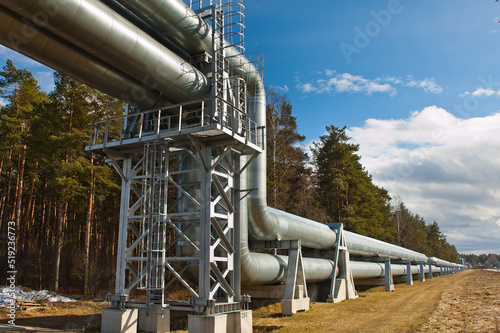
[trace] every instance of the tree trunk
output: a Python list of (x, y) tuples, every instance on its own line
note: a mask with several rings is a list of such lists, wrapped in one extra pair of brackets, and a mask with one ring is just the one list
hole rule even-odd
[(63, 226), (65, 221), (68, 204), (66, 203), (60, 203), (58, 209), (57, 219), (56, 238), (54, 249), (54, 256), (53, 277), (53, 281), (52, 288), (54, 292), (58, 292), (59, 284), (59, 275), (60, 263), (62, 248), (62, 244)]
[(93, 165), (94, 156), (91, 152), (90, 159), (91, 166), (90, 173), (90, 182), (88, 192), (88, 205), (86, 221), (85, 229), (84, 249), (84, 278), (83, 291), (84, 295), (87, 295), (88, 289), (89, 267), (90, 247), (90, 243), (91, 225), (93, 213), (94, 191), (94, 185), (95, 181)]
[(12, 148), (9, 155), (9, 164), (10, 164), (6, 179), (7, 179), (7, 182), (5, 186), (4, 194), (2, 197), (3, 202), (1, 216), (3, 222), (5, 222), (4, 219), (7, 218), (7, 220), (9, 215), (10, 217), (10, 196), (11, 192), (12, 174), (13, 170), (12, 163)]
[[(34, 196), (34, 189), (35, 185), (36, 177), (33, 177), (31, 181), (30, 192), (27, 205), (26, 204), (27, 210), (24, 219), (24, 228), (21, 229), (20, 242), (21, 247), (21, 251), (25, 250), (27, 246), (26, 241), (29, 237), (30, 230), (31, 230), (34, 224), (33, 218), (34, 214), (34, 207), (35, 203)], [(38, 162), (36, 162), (35, 169), (35, 175), (38, 167)]]
[[(16, 188), (17, 189), (16, 194), (16, 206), (15, 211), (14, 220), (18, 229), (25, 230), (25, 226), (21, 226), (20, 221), (21, 223), (21, 212), (22, 198), (23, 190), (24, 176), (24, 172), (26, 153), (26, 144), (24, 144), (20, 157), (18, 173), (18, 178)], [(20, 236), (18, 234), (18, 239)]]

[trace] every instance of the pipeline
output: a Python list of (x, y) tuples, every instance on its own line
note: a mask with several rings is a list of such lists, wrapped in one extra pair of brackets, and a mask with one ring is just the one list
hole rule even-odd
[[(42, 1), (20, 0), (0, 0), (0, 26), (3, 32), (0, 36), (0, 42), (25, 54), (53, 68), (67, 73), (87, 84), (140, 108), (154, 108), (164, 106), (169, 103), (189, 101), (205, 97), (209, 94), (210, 83), (205, 74), (101, 2), (94, 0), (50, 0)], [(302, 246), (322, 250), (331, 250), (337, 241), (336, 234), (326, 225), (268, 207), (266, 195), (266, 157), (264, 152), (250, 164), (247, 172), (241, 175), (242, 188), (256, 188), (241, 204), (240, 216), (241, 226), (241, 252), (242, 284), (274, 283), (284, 281), (286, 273), (287, 259), (281, 256), (249, 252), (249, 242), (259, 240), (301, 240)], [(212, 28), (180, 0), (158, 0), (136, 1), (117, 0), (118, 4), (126, 8), (180, 49), (192, 56), (203, 52), (212, 53)], [(248, 92), (247, 111), (253, 121), (265, 126), (266, 114), (266, 101), (263, 80), (253, 64), (226, 42), (225, 53), (233, 75), (239, 75), (246, 79)], [(345, 237), (350, 253), (363, 256), (379, 256), (427, 263), (428, 258), (423, 254), (357, 234), (346, 232)], [(333, 273), (333, 263), (330, 259), (304, 258), (306, 281), (321, 281), (330, 279)], [(376, 263), (353, 262), (353, 278), (381, 277), (381, 265)], [(23, 37), (23, 31), (32, 26), (37, 27), (34, 36), (27, 39), (26, 43), (16, 45), (8, 39), (11, 31)], [(405, 265), (394, 265), (393, 274), (404, 274)], [(141, 98), (134, 97), (134, 92), (140, 89), (145, 93)], [(40, 23), (40, 13), (47, 15), (50, 19)], [(435, 264), (448, 266), (452, 264), (435, 260)], [(113, 0), (106, 0), (106, 4), (113, 6)]]

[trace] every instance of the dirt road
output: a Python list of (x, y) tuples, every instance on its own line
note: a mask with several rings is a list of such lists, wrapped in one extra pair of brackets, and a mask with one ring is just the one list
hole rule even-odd
[(473, 274), (469, 274), (461, 281), (444, 292), (435, 312), (433, 313), (428, 322), (422, 328), (422, 332), (435, 332), (439, 331), (444, 332), (500, 332), (500, 272), (478, 271)]

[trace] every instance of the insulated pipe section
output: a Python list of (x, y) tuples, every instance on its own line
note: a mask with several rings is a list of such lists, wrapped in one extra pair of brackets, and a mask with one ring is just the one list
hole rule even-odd
[[(261, 253), (250, 252), (249, 248), (248, 233), (248, 200), (240, 200), (240, 244), (241, 248), (240, 253), (242, 274), (241, 279), (242, 285), (259, 284), (272, 284), (281, 282), (285, 282), (288, 263), (288, 257)], [(304, 271), (308, 282), (322, 281), (330, 279), (333, 273), (334, 267), (333, 262), (327, 259), (311, 258), (303, 258)], [(247, 173), (242, 173), (240, 177), (240, 188), (248, 188), (247, 183)], [(241, 165), (245, 165), (247, 160), (247, 156), (241, 156)]]
[[(99, 1), (93, 0), (43, 0), (39, 1), (25, 0), (1, 0), (2, 4), (21, 15), (38, 23), (42, 23), (44, 27), (134, 78), (163, 93), (171, 102), (182, 102), (194, 100), (206, 97), (209, 93), (210, 85), (206, 77), (190, 64), (156, 41), (151, 37)], [(40, 17), (46, 18), (43, 22)]]
[(66, 74), (92, 87), (139, 108), (144, 109), (167, 105), (168, 101), (157, 91), (145, 86), (123, 73), (111, 67), (88, 53), (65, 41), (44, 29), (37, 26), (31, 22), (6, 8), (0, 5), (0, 43), (56, 70)]
[(418, 252), (414, 251), (395, 245), (384, 242), (379, 240), (364, 236), (348, 231), (344, 231), (347, 247), (350, 253), (355, 255), (387, 257), (394, 259), (401, 259), (422, 262), (427, 262), (427, 256)]
[[(350, 261), (353, 278), (358, 280), (363, 279), (377, 278), (385, 276), (385, 263), (368, 262), (354, 261)], [(402, 276), (407, 274), (407, 266), (402, 264), (391, 264), (391, 268), (392, 276)], [(420, 273), (420, 269), (419, 265), (411, 265), (411, 273), (412, 275)], [(424, 273), (428, 273), (428, 267), (424, 266)]]
[(428, 259), (428, 263), (430, 263), (436, 266), (451, 267), (462, 267), (462, 265), (461, 265), (443, 260), (435, 257), (429, 257)]
[(145, 32), (166, 47), (184, 59), (189, 59), (190, 56), (183, 50), (179, 48), (179, 47), (146, 23), (129, 10), (114, 0), (99, 0), (103, 3)]
[[(210, 26), (180, 0), (143, 0), (139, 1), (133, 0), (115, 0), (120, 4), (132, 12), (155, 29), (161, 34), (167, 37), (191, 55), (199, 54), (205, 51), (209, 52), (212, 44), (212, 32)], [(109, 2), (114, 0), (105, 0)]]

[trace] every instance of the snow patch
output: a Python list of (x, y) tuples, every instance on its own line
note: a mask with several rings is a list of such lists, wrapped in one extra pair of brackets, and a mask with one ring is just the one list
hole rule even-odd
[(41, 301), (43, 300), (49, 302), (73, 302), (77, 300), (70, 298), (59, 295), (54, 293), (47, 290), (33, 291), (24, 291), (18, 287), (12, 289), (8, 287), (0, 287), (0, 308), (5, 308), (10, 304), (15, 301)]

